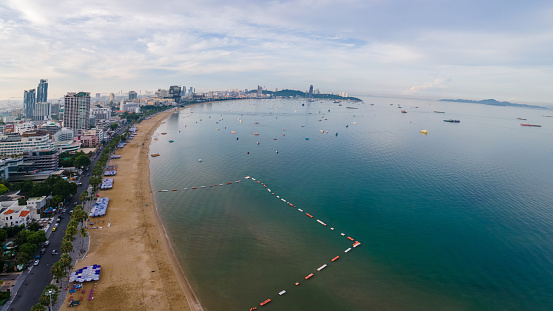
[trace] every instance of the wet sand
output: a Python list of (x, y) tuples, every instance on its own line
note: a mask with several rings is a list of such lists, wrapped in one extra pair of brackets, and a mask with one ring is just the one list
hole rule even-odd
[[(70, 296), (78, 300), (82, 297), (80, 309), (93, 310), (182, 310), (201, 311), (201, 307), (176, 259), (156, 210), (150, 183), (149, 158), (148, 149), (153, 132), (174, 110), (160, 114), (137, 125), (137, 134), (123, 149), (116, 152), (122, 159), (110, 161), (119, 167), (116, 174), (113, 189), (100, 191), (100, 196), (110, 198), (106, 216), (93, 218), (95, 229), (89, 229), (90, 241), (89, 252), (84, 259), (76, 263), (75, 269), (94, 264), (102, 265), (100, 280), (96, 282), (84, 282), (85, 293), (68, 294), (62, 310), (69, 310), (68, 301)], [(94, 300), (88, 301), (89, 291), (94, 288)], [(78, 242), (74, 247), (79, 250)]]

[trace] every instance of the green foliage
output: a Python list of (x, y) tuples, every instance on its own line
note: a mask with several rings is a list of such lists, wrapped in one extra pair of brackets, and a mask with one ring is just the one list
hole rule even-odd
[(23, 182), (22, 181), (20, 190), (23, 192), (29, 192), (31, 190), (33, 186), (33, 182), (29, 180), (27, 180)]
[(61, 263), (58, 261), (52, 265), (51, 272), (57, 282), (60, 282), (61, 278), (65, 275), (65, 270)]
[(38, 232), (36, 231), (40, 230), (40, 225), (36, 222), (31, 222), (33, 223), (29, 224), (28, 229), (30, 231)]
[(63, 253), (70, 253), (73, 249), (73, 244), (72, 242), (67, 240), (63, 240), (62, 244), (60, 248), (60, 251)]
[(39, 303), (38, 303), (34, 305), (33, 305), (30, 310), (31, 311), (45, 311), (46, 309), (46, 308), (43, 304)]
[(47, 239), (45, 233), (45, 231), (40, 230), (38, 231), (29, 231), (29, 233), (27, 236), (27, 242), (33, 244), (38, 245), (41, 243), (46, 241)]
[(0, 184), (0, 195), (5, 193), (9, 191), (8, 186), (7, 188), (4, 184)]
[(110, 125), (110, 129), (113, 130), (115, 130), (118, 126), (118, 124), (116, 123), (111, 123)]
[(20, 244), (19, 249), (18, 256), (20, 260), (18, 261), (21, 263), (25, 263), (32, 259), (33, 258), (33, 254), (35, 253), (37, 249), (37, 245), (29, 243), (25, 243), (21, 245)]
[(31, 197), (35, 197), (48, 196), (50, 193), (51, 192), (50, 187), (47, 183), (43, 183), (41, 184), (37, 184), (33, 185), (32, 189), (28, 192), (28, 196)]
[(43, 291), (40, 298), (39, 299), (39, 303), (47, 307), (50, 303), (50, 295), (46, 294), (50, 291), (53, 291), (51, 298), (52, 305), (57, 301), (59, 292), (58, 287), (55, 285), (51, 284), (47, 286), (46, 286)]
[(21, 226), (13, 226), (5, 228), (6, 232), (7, 232), (7, 236), (8, 238), (12, 238), (18, 235), (18, 233), (24, 229), (24, 225), (19, 225)]
[(87, 166), (91, 164), (91, 161), (89, 157), (85, 155), (81, 155), (77, 157), (76, 157), (74, 161), (74, 166), (76, 167), (80, 167)]
[(3, 244), (7, 238), (8, 234), (7, 236), (7, 232), (4, 228), (0, 229), (0, 244)]
[(59, 195), (63, 197), (64, 198), (66, 198), (72, 195), (76, 194), (78, 186), (74, 183), (71, 183), (65, 180), (61, 179), (59, 179), (52, 187), (52, 193), (55, 197), (55, 195)]
[(4, 305), (9, 299), (11, 295), (10, 296), (10, 292), (2, 292), (4, 291), (0, 292), (0, 305)]

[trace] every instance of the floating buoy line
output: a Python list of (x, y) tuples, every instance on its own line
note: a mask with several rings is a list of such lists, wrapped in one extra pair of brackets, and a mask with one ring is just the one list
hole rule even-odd
[[(310, 219), (316, 220), (318, 224), (333, 231), (336, 229), (330, 226), (326, 223), (319, 219), (316, 219), (315, 216), (299, 208), (292, 203), (281, 197), (273, 192), (267, 185), (260, 181), (247, 175), (244, 179), (253, 181), (267, 189), (270, 194), (274, 196), (282, 202), (291, 207), (296, 209), (303, 214), (304, 213)], [(353, 242), (353, 245), (344, 250), (344, 253), (349, 253), (352, 249), (357, 247), (361, 245), (361, 242), (358, 241), (342, 232), (340, 235), (346, 238), (350, 243)], [(329, 264), (335, 265), (340, 257), (341, 256), (336, 256), (330, 260), (330, 262), (316, 268), (317, 273), (321, 272), (324, 268), (331, 267)], [(234, 183), (240, 183), (240, 180), (235, 180), (237, 181), (217, 184), (209, 185), (209, 188), (211, 188), (219, 186), (230, 185)], [(273, 300), (269, 298), (261, 302), (258, 306), (264, 306)], [(303, 279), (308, 280), (315, 276), (314, 272), (308, 274)], [(278, 296), (273, 297), (273, 299), (283, 295), (288, 292), (286, 290), (282, 290), (278, 292)], [(201, 189), (207, 189), (207, 186), (201, 186), (197, 187), (191, 187), (190, 190)], [(298, 281), (294, 282), (294, 286), (299, 286), (301, 282)], [(158, 192), (169, 192), (169, 190), (161, 189), (163, 190), (158, 190)], [(256, 310), (258, 307), (253, 307), (248, 310)], [(172, 189), (171, 192), (179, 191), (177, 189)], [(183, 190), (188, 190), (188, 188), (183, 188)]]

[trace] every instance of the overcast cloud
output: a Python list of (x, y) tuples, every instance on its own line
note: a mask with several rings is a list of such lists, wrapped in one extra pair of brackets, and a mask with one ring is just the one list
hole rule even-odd
[(25, 89), (35, 88), (41, 78), (49, 79), (50, 98), (60, 96), (69, 91), (107, 92), (153, 90), (175, 84), (195, 87), (199, 91), (254, 88), (259, 84), (271, 89), (290, 88), (305, 90), (312, 84), (323, 92), (344, 91), (352, 94), (399, 95), (429, 98), (452, 97), (476, 99), (493, 98), (524, 103), (549, 103), (553, 95), (553, 5), (548, 1), (449, 1), (418, 0), (268, 1), (250, 0), (230, 1), (70, 0), (7, 0), (0, 5), (0, 99), (21, 98)]

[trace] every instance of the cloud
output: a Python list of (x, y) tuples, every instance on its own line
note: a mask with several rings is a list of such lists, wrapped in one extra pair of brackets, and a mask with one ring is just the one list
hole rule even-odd
[(446, 88), (446, 84), (452, 80), (448, 79), (439, 78), (432, 81), (433, 82), (426, 83), (422, 85), (416, 85), (409, 88), (409, 90), (405, 91), (404, 94), (414, 94), (419, 92), (428, 90), (433, 89), (441, 89)]

